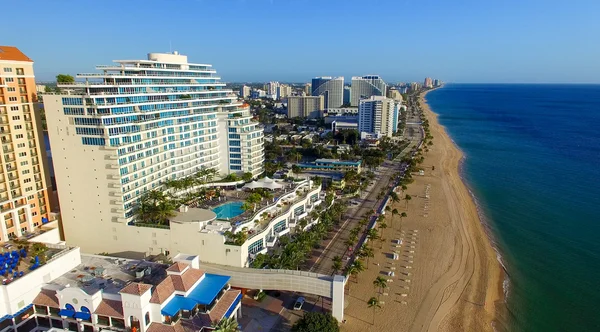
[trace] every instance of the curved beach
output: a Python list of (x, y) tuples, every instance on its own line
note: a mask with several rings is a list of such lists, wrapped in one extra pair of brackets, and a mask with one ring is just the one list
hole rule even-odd
[[(502, 302), (502, 291), (503, 273), (494, 250), (482, 224), (475, 204), (459, 173), (459, 168), (463, 155), (437, 120), (437, 115), (431, 111), (425, 101), (426, 92), (419, 97), (420, 103), (430, 124), (430, 129), (434, 144), (430, 146), (422, 165), (424, 176), (414, 175), (415, 180), (401, 196), (408, 194), (413, 199), (396, 203), (391, 207), (408, 214), (401, 223), (397, 215), (393, 221), (391, 213), (385, 214), (388, 228), (384, 230), (384, 241), (370, 244), (375, 250), (375, 257), (369, 262), (369, 269), (359, 275), (356, 283), (352, 277), (349, 283), (348, 306), (346, 310), (347, 323), (342, 325), (343, 331), (492, 331), (496, 304)], [(396, 276), (379, 299), (385, 303), (374, 310), (367, 306), (368, 299), (378, 295), (371, 282), (392, 269)], [(400, 259), (396, 262), (389, 258), (394, 249), (400, 251)], [(394, 238), (402, 238), (404, 242), (400, 249), (391, 243)]]

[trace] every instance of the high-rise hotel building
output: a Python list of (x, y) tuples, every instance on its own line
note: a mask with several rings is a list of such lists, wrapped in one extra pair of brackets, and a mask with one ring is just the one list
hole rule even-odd
[(311, 90), (312, 88), (312, 96), (324, 96), (324, 105), (326, 109), (333, 108), (337, 108), (343, 105), (344, 85), (344, 77), (338, 77), (335, 78), (331, 77), (317, 77), (312, 79)]
[(85, 82), (58, 85), (68, 93), (60, 95), (45, 95), (44, 100), (66, 241), (91, 251), (85, 242), (98, 234), (112, 234), (117, 238), (118, 224), (126, 225), (133, 220), (135, 203), (144, 192), (157, 188), (165, 181), (190, 176), (203, 169), (217, 169), (221, 175), (250, 172), (256, 177), (263, 172), (264, 153), (263, 148), (263, 130), (251, 116), (249, 106), (244, 104), (222, 83), (211, 65), (188, 63), (187, 56), (176, 53), (149, 53), (147, 60), (115, 60), (113, 65), (96, 66), (100, 73), (78, 74)]
[(360, 77), (352, 77), (351, 88), (351, 106), (359, 106), (360, 99), (366, 99), (372, 96), (386, 96), (387, 92), (387, 85), (380, 76), (374, 75), (367, 75)]
[(25, 232), (32, 231), (48, 219), (49, 209), (49, 202), (47, 182), (45, 150), (42, 145), (41, 119), (34, 109), (34, 105), (36, 89), (32, 60), (15, 47), (0, 46), (0, 140), (2, 147), (0, 158), (0, 243), (10, 238), (22, 236)]

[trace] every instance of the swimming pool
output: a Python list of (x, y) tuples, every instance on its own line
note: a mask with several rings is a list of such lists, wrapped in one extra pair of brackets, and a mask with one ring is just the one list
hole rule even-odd
[(211, 210), (217, 214), (217, 219), (230, 219), (239, 215), (243, 213), (244, 211), (240, 208), (243, 204), (243, 202), (239, 202), (235, 201), (237, 202), (229, 202), (219, 206)]

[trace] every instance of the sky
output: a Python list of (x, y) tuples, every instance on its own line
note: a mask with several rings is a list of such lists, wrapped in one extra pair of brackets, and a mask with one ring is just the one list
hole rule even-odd
[(473, 83), (600, 83), (600, 0), (252, 0), (109, 0), (95, 1), (79, 0), (29, 1), (0, 0), (3, 24), (0, 30), (0, 45), (17, 46), (34, 61), (37, 81), (53, 80), (58, 73), (73, 74), (95, 72), (95, 65), (109, 64), (116, 59), (145, 59), (147, 53), (177, 51), (188, 56), (190, 63), (211, 63), (225, 82), (261, 82), (265, 81), (308, 82), (314, 76), (355, 76), (377, 74), (389, 82), (421, 81), (428, 76), (448, 82)]

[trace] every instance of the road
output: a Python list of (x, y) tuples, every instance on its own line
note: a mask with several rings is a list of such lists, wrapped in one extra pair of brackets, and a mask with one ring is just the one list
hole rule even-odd
[[(386, 161), (376, 172), (376, 177), (373, 184), (368, 187), (361, 195), (360, 204), (356, 206), (351, 205), (349, 209), (346, 213), (348, 217), (335, 232), (332, 238), (325, 240), (321, 250), (315, 250), (309, 262), (310, 271), (323, 274), (330, 275), (333, 273), (332, 265), (334, 256), (339, 256), (344, 258), (344, 266), (347, 261), (346, 260), (351, 253), (344, 242), (349, 238), (351, 230), (355, 227), (366, 213), (372, 210), (376, 210), (383, 201), (376, 198), (382, 189), (390, 186), (390, 180), (394, 173), (400, 170), (400, 157), (393, 161)], [(420, 120), (415, 110), (415, 115), (412, 115), (412, 109), (409, 108), (408, 113), (407, 124), (403, 134), (404, 138), (410, 140), (410, 144), (403, 150), (399, 156), (402, 157), (418, 145), (423, 137), (420, 125)]]

